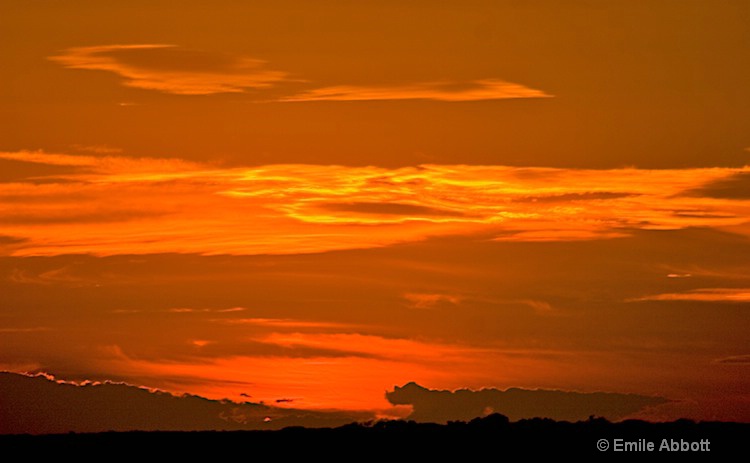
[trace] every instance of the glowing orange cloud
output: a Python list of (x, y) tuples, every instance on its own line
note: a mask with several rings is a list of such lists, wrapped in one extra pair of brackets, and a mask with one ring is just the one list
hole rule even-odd
[(484, 79), (464, 83), (448, 82), (428, 82), (402, 86), (380, 87), (349, 86), (345, 85), (320, 88), (311, 90), (295, 95), (283, 98), (279, 101), (295, 102), (312, 101), (355, 101), (378, 100), (400, 100), (415, 99), (454, 102), (522, 98), (546, 98), (552, 96), (542, 91), (530, 88), (525, 86), (496, 79)]
[(586, 240), (622, 237), (637, 229), (670, 230), (691, 227), (727, 227), (745, 224), (750, 218), (750, 201), (740, 198), (717, 198), (690, 194), (699, 188), (750, 171), (746, 168), (647, 170), (632, 169), (594, 170), (452, 165), (428, 165), (398, 168), (303, 165), (271, 165), (249, 168), (227, 168), (172, 159), (78, 156), (32, 152), (0, 153), (0, 159), (57, 165), (69, 169), (64, 175), (0, 184), (0, 215), (3, 221), (3, 253), (20, 256), (83, 253), (101, 255), (176, 252), (210, 254), (280, 254), (378, 247), (437, 236), (481, 234), (500, 241), (535, 241)]
[(379, 336), (354, 333), (332, 333), (328, 334), (314, 333), (271, 333), (255, 340), (260, 342), (278, 345), (286, 347), (300, 347), (323, 348), (352, 354), (374, 356), (395, 360), (423, 360), (427, 359), (444, 361), (463, 358), (468, 354), (476, 354), (480, 352), (489, 352), (486, 350), (457, 346), (423, 342), (407, 339), (386, 338)]
[(714, 302), (750, 302), (750, 288), (709, 288), (707, 289), (697, 289), (680, 293), (667, 293), (648, 296), (636, 299), (640, 301), (691, 301)]
[(140, 45), (112, 45), (71, 48), (50, 59), (72, 69), (101, 70), (115, 73), (125, 78), (124, 84), (133, 87), (185, 95), (199, 95), (243, 92), (247, 89), (267, 87), (285, 78), (286, 74), (282, 72), (263, 69), (264, 62), (260, 60), (217, 53), (190, 50), (167, 44), (142, 44)]
[[(240, 93), (250, 89), (266, 88), (288, 79), (287, 73), (265, 69), (265, 61), (222, 53), (187, 49), (169, 44), (130, 44), (126, 45), (108, 45), (70, 48), (49, 59), (72, 69), (96, 70), (111, 72), (123, 77), (126, 86), (183, 95), (203, 95), (223, 93)], [(369, 87), (345, 85), (317, 88), (274, 100), (286, 102), (423, 99), (441, 101), (473, 101), (518, 98), (539, 98), (552, 97), (547, 93), (518, 84), (496, 79), (481, 79), (467, 82), (428, 82), (388, 87)]]

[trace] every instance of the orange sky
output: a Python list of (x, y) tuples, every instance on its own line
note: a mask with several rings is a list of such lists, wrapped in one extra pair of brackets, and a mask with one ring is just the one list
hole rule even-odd
[(69, 380), (110, 380), (215, 398), (292, 399), (298, 408), (364, 410), (399, 416), (382, 393), (410, 381), (435, 389), (520, 387), (658, 395), (676, 401), (642, 413), (643, 417), (750, 420), (748, 308), (750, 301), (750, 59), (750, 5), (742, 1), (584, 2), (531, 1), (409, 2), (182, 2), (28, 2), (11, 0), (0, 3), (3, 32), (0, 90), (0, 370), (47, 373)]

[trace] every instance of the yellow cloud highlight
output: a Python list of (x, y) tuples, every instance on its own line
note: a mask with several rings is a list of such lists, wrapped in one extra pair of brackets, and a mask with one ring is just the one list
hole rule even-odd
[(241, 56), (187, 49), (167, 44), (140, 44), (138, 45), (112, 45), (70, 48), (50, 59), (72, 69), (98, 70), (112, 72), (124, 78), (124, 85), (132, 87), (184, 95), (203, 95), (221, 93), (240, 93), (248, 89), (263, 88), (285, 79), (287, 73), (265, 69), (263, 61)]
[(734, 168), (642, 170), (632, 168), (604, 170), (529, 168), (494, 166), (434, 165), (396, 168), (307, 165), (270, 165), (255, 167), (224, 167), (172, 159), (80, 156), (35, 152), (0, 152), (0, 159), (63, 166), (66, 173), (0, 184), (0, 213), (4, 236), (14, 237), (1, 243), (0, 252), (18, 256), (81, 253), (100, 255), (161, 253), (168, 252), (211, 254), (288, 254), (377, 247), (450, 235), (479, 235), (499, 241), (562, 241), (603, 239), (627, 236), (634, 230), (672, 230), (693, 227), (729, 228), (750, 222), (750, 201), (740, 198), (718, 198), (683, 194), (749, 171), (748, 167)]
[(280, 99), (287, 102), (324, 101), (356, 101), (379, 100), (407, 100), (411, 99), (444, 101), (449, 102), (472, 101), (524, 98), (548, 98), (553, 96), (539, 90), (533, 89), (522, 85), (497, 79), (483, 79), (466, 82), (427, 82), (408, 85), (386, 87), (341, 85), (314, 89)]

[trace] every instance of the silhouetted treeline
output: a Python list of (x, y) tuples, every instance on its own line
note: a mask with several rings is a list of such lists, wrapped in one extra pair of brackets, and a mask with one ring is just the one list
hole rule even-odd
[[(682, 457), (689, 453), (712, 457), (733, 452), (744, 454), (750, 432), (750, 424), (742, 423), (677, 421), (665, 423), (654, 423), (634, 420), (612, 423), (599, 417), (573, 423), (546, 419), (533, 419), (511, 422), (504, 415), (494, 414), (467, 422), (455, 421), (446, 424), (420, 423), (413, 421), (382, 421), (350, 424), (335, 428), (315, 428), (291, 427), (276, 431), (133, 432), (120, 432), (43, 435), (0, 435), (0, 447), (36, 453), (41, 451), (70, 452), (83, 455), (93, 451), (102, 456), (115, 452), (121, 456), (127, 454), (145, 456), (145, 448), (174, 455), (210, 451), (216, 455), (245, 454), (251, 461), (257, 455), (300, 456), (318, 455), (344, 458), (355, 461), (365, 456), (398, 457), (406, 453), (415, 457), (438, 456), (458, 453), (464, 457), (495, 456), (499, 457), (509, 453), (567, 455), (615, 453), (616, 438), (623, 450), (627, 441), (630, 457), (652, 452), (663, 456), (670, 454)], [(609, 448), (603, 452), (596, 446), (603, 438)]]

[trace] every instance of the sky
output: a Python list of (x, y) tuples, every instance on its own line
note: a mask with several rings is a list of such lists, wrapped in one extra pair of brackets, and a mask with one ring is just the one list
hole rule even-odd
[[(0, 1), (0, 260), (0, 370), (53, 381), (56, 385), (116, 384), (219, 400), (271, 404), (276, 409), (387, 417), (418, 416), (417, 408), (443, 391), (519, 388), (560, 392), (560, 398), (602, 392), (638, 399), (625, 416), (656, 420), (681, 418), (750, 421), (750, 86), (750, 3), (743, 1), (447, 1), (443, 2), (243, 1)], [(411, 402), (392, 395), (411, 382), (420, 385)], [(580, 401), (576, 411), (588, 417), (590, 402)]]

